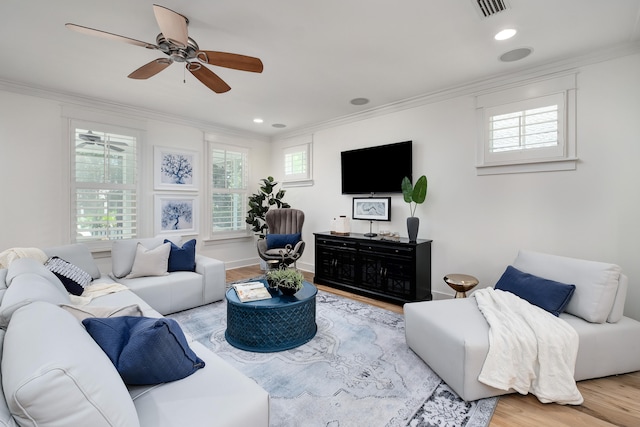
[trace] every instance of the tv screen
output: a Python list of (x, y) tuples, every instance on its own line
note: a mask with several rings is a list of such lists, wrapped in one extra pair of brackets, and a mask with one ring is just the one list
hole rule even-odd
[(401, 185), (402, 181), (405, 176), (412, 180), (412, 141), (402, 142), (341, 152), (342, 194), (402, 193)]

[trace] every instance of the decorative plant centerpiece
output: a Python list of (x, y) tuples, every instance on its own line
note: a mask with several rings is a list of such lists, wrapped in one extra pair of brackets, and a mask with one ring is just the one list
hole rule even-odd
[(281, 201), (285, 194), (286, 190), (281, 189), (274, 194), (274, 190), (278, 183), (270, 176), (261, 180), (262, 182), (258, 192), (249, 197), (249, 210), (247, 214), (245, 222), (251, 226), (253, 232), (257, 234), (260, 238), (264, 238), (268, 229), (265, 219), (266, 214), (272, 206), (279, 208), (288, 208), (292, 207), (288, 203)]
[(408, 177), (405, 177), (402, 182), (402, 190), (404, 201), (409, 204), (410, 212), (410, 217), (407, 218), (407, 227), (409, 239), (410, 242), (416, 242), (419, 226), (419, 218), (414, 216), (418, 204), (421, 204), (425, 201), (427, 193), (427, 179), (425, 175), (422, 175), (417, 181), (414, 187)]
[(277, 287), (284, 295), (292, 295), (302, 289), (304, 277), (301, 271), (294, 268), (278, 268), (267, 271), (266, 276), (267, 281), (270, 287), (273, 288)]

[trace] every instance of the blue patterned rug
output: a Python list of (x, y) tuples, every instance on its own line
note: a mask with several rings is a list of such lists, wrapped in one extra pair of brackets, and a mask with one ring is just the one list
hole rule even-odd
[(177, 320), (186, 333), (209, 348), (246, 375), (252, 378), (271, 394), (271, 427), (313, 427), (317, 426), (340, 427), (412, 426), (419, 427), (487, 427), (497, 403), (497, 397), (471, 402), (463, 401), (418, 357), (408, 347), (405, 341), (403, 316), (392, 312), (325, 292), (318, 291), (316, 318), (318, 332), (310, 342), (295, 349), (276, 353), (256, 353), (240, 350), (229, 345), (224, 338), (226, 323), (226, 302), (222, 301), (168, 316)]

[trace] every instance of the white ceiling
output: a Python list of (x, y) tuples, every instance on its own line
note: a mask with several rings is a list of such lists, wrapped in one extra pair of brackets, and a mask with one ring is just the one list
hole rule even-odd
[[(164, 55), (160, 52), (71, 31), (63, 24), (70, 22), (153, 43), (159, 31), (152, 9), (153, 0), (1, 0), (0, 5), (0, 81), (140, 108), (223, 127), (271, 136), (474, 82), (606, 49), (640, 45), (640, 0), (507, 0), (507, 10), (483, 19), (474, 0), (328, 0), (311, 2), (295, 0), (155, 0), (160, 4), (189, 18), (189, 34), (202, 49), (232, 52), (261, 58), (265, 66), (262, 75), (210, 66), (233, 89), (225, 94), (214, 94), (176, 63), (148, 80), (128, 80), (127, 75), (145, 63)], [(501, 54), (518, 47), (533, 47), (533, 53), (523, 60), (507, 63), (497, 60)], [(506, 27), (517, 28), (518, 34), (508, 41), (496, 42), (492, 35)], [(354, 106), (348, 101), (359, 96), (372, 100), (368, 105)], [(261, 125), (252, 122), (256, 116), (265, 120)], [(273, 128), (274, 122), (287, 125), (282, 129)]]

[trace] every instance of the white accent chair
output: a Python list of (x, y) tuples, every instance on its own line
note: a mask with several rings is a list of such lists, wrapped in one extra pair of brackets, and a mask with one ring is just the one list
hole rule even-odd
[[(631, 372), (640, 370), (640, 322), (622, 315), (629, 281), (617, 265), (558, 256), (528, 251), (520, 251), (512, 266), (521, 271), (551, 280), (576, 285), (574, 295), (560, 317), (571, 325), (579, 335), (579, 345), (574, 376), (577, 381)], [(479, 310), (475, 298), (466, 298), (406, 303), (404, 307), (406, 339), (408, 346), (464, 400), (469, 401), (515, 392), (502, 390), (488, 386), (478, 381), (489, 347), (489, 325)]]

